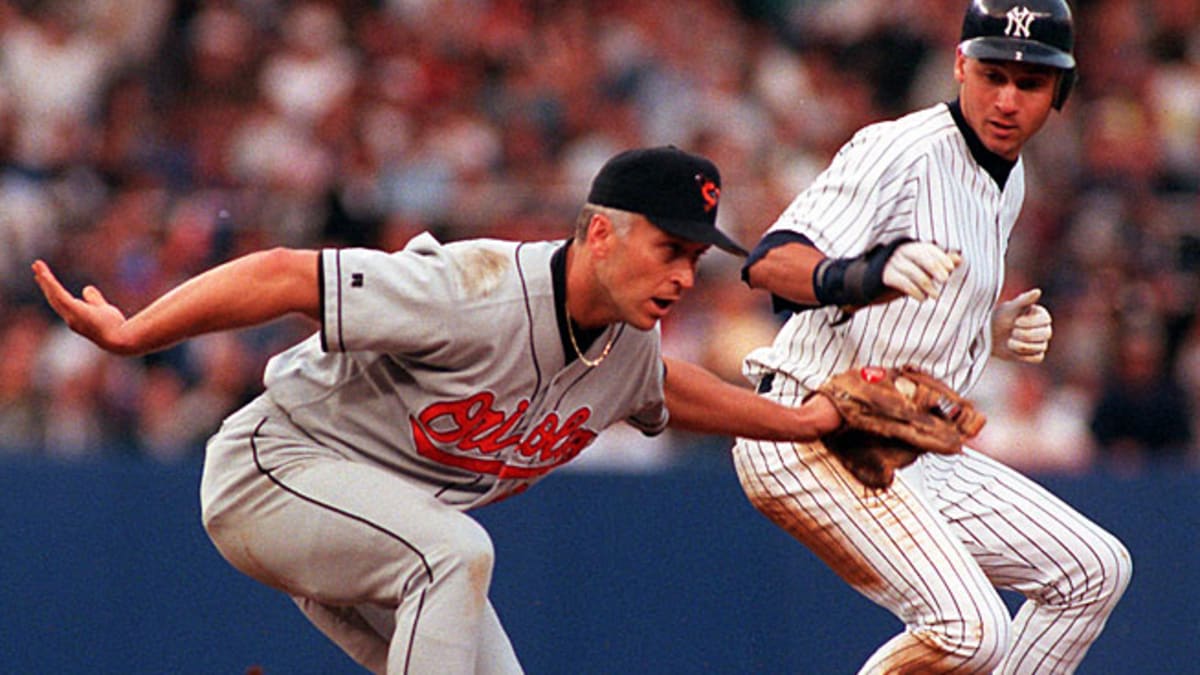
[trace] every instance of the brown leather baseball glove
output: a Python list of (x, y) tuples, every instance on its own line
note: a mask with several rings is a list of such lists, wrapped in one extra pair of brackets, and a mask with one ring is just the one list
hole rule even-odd
[(911, 463), (922, 453), (954, 454), (960, 452), (964, 441), (978, 434), (987, 420), (973, 404), (938, 379), (913, 366), (886, 368), (869, 366), (847, 370), (831, 377), (816, 390), (830, 399), (845, 421), (842, 428), (821, 440), (862, 484), (872, 488), (887, 488), (893, 482), (895, 470)]

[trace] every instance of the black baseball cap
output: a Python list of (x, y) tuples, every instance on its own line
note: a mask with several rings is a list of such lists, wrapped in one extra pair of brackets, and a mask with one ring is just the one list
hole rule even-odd
[(673, 145), (629, 150), (617, 154), (606, 162), (594, 179), (587, 199), (588, 203), (641, 214), (661, 230), (686, 240), (713, 245), (735, 255), (746, 256), (747, 252), (717, 228), (715, 223), (720, 192), (720, 175), (715, 165), (706, 158), (688, 153)]

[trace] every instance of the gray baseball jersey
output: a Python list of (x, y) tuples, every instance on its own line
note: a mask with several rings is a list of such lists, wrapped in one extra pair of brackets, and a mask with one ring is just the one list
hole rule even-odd
[[(900, 472), (890, 489), (864, 489), (821, 443), (783, 443), (738, 439), (733, 451), (738, 476), (751, 503), (807, 546), (853, 587), (900, 618), (907, 627), (868, 658), (860, 673), (928, 672), (1071, 673), (1101, 629), (1130, 579), (1130, 557), (1120, 542), (1029, 479), (972, 449), (954, 457), (928, 454)], [(826, 171), (788, 207), (767, 233), (781, 242), (789, 231), (805, 237), (828, 256), (858, 256), (875, 244), (906, 236), (961, 252), (963, 259), (937, 300), (902, 299), (861, 309), (846, 320), (834, 306), (799, 312), (788, 320), (771, 346), (749, 353), (743, 369), (764, 394), (793, 406), (831, 374), (854, 366), (915, 364), (964, 392), (977, 382), (991, 351), (990, 316), (1001, 291), (1005, 250), (1025, 192), (1023, 166), (995, 160), (949, 106), (939, 105), (863, 129), (841, 149)], [(1028, 600), (1013, 619), (992, 585), (1024, 594)]]
[(640, 331), (621, 324), (610, 326), (596, 343), (614, 342), (601, 367), (589, 368), (577, 359), (568, 364), (559, 334), (550, 258), (563, 242), (522, 243), (496, 240), (473, 240), (442, 245), (426, 232), (395, 254), (363, 249), (324, 250), (321, 255), (322, 328), (319, 333), (271, 359), (264, 375), (267, 395), (318, 442), (349, 458), (376, 464), (440, 487), (439, 500), (466, 509), (521, 491), (580, 452), (605, 428), (623, 419), (649, 434), (660, 432), (668, 421), (662, 393), (663, 371), (658, 330)]
[[(622, 419), (651, 434), (666, 426), (660, 334), (619, 324), (606, 327), (584, 354), (595, 368), (578, 359), (563, 336), (566, 244), (559, 242), (519, 243), (483, 239), (443, 245), (425, 233), (397, 253), (352, 249), (323, 251), (320, 255), (321, 330), (271, 360), (265, 371), (266, 393), (229, 417), (208, 445), (200, 489), (205, 529), (221, 553), (237, 570), (291, 595), (312, 623), (364, 667), (379, 673), (467, 672), (511, 675), (522, 670), (487, 595), (494, 553), (488, 534), (463, 511), (521, 491), (578, 454), (606, 427)], [(611, 352), (598, 358), (611, 339)]]

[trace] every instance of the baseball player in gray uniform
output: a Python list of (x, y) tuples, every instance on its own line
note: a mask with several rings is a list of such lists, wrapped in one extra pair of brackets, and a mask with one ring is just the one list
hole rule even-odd
[(597, 174), (571, 240), (554, 242), (474, 240), (443, 244), (422, 233), (397, 253), (360, 249), (305, 251), (278, 249), (251, 254), (202, 273), (128, 318), (91, 286), (78, 298), (62, 287), (42, 260), (33, 264), (35, 277), (51, 305), (73, 329), (113, 353), (142, 354), (203, 333), (254, 325), (294, 312), (319, 321), (320, 331), (268, 361), (264, 394), (228, 418), (208, 444), (200, 494), (204, 526), (221, 554), (244, 574), (290, 595), (311, 621), (361, 665), (376, 673), (520, 673), (518, 660), (488, 598), (494, 551), (486, 531), (464, 511), (517, 494), (580, 453), (605, 427), (623, 420), (652, 435), (671, 423), (689, 430), (780, 439), (810, 439), (841, 424), (837, 412), (822, 398), (802, 407), (784, 406), (724, 382), (697, 366), (662, 357), (658, 322), (693, 284), (698, 258), (712, 245), (744, 255), (715, 225), (721, 180), (712, 162), (671, 147), (630, 150), (611, 159)]
[[(917, 365), (966, 393), (977, 382), (989, 356), (1041, 362), (1051, 337), (1051, 318), (1035, 289), (1000, 303), (1006, 246), (1023, 201), (1025, 174), (1019, 151), (1068, 96), (1074, 74), (1073, 19), (1064, 0), (973, 0), (966, 11), (954, 68), (959, 98), (861, 129), (769, 228), (742, 270), (749, 285), (770, 291), (778, 307), (795, 311), (770, 346), (748, 354), (743, 370), (765, 396), (786, 404), (801, 401), (830, 375), (860, 364)], [(890, 488), (875, 491), (859, 485), (821, 443), (784, 443), (738, 439), (732, 452), (746, 496), (764, 515), (805, 544), (851, 586), (901, 619), (906, 629), (874, 651), (860, 673), (1071, 673), (1085, 656), (1131, 579), (1131, 556), (1117, 539), (1021, 474), (968, 448), (961, 456), (927, 454), (900, 472)], [(995, 588), (1020, 592), (1026, 601), (1012, 618)]]

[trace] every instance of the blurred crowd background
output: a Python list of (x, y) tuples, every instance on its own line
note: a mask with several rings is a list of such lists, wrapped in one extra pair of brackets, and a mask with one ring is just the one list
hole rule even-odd
[[(316, 328), (299, 319), (201, 339), (137, 360), (105, 355), (68, 331), (47, 308), (31, 279), (29, 263), (43, 257), (72, 290), (92, 283), (129, 314), (198, 271), (251, 250), (275, 245), (400, 247), (414, 234), (428, 229), (444, 240), (481, 236), (527, 239), (566, 238), (594, 171), (609, 156), (630, 146), (672, 143), (714, 158), (724, 174), (721, 226), (749, 246), (857, 127), (955, 97), (952, 67), (964, 0), (339, 0), (0, 0), (0, 456), (76, 461), (118, 455), (172, 463), (201, 455), (204, 441), (226, 414), (258, 392), (264, 360)], [(1079, 83), (1065, 109), (1026, 150), (1029, 196), (1010, 249), (1008, 297), (1036, 284), (1056, 321), (1049, 359), (1039, 367), (992, 362), (975, 395), (991, 419), (977, 446), (1029, 472), (1140, 471), (1160, 465), (1195, 471), (1200, 378), (1200, 0), (1076, 0)], [(699, 285), (663, 326), (666, 349), (741, 384), (740, 357), (772, 337), (782, 318), (737, 279), (738, 261), (717, 251), (705, 257)], [(639, 469), (724, 456), (727, 440), (668, 435), (646, 441), (618, 429), (580, 459), (580, 465)]]

